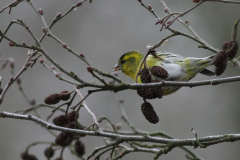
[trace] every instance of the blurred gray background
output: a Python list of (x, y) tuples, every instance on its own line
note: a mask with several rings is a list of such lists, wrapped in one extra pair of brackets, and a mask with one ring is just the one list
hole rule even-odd
[[(156, 18), (145, 9), (135, 0), (93, 0), (93, 4), (85, 3), (56, 24), (51, 32), (66, 43), (73, 49), (79, 53), (83, 53), (87, 59), (97, 68), (106, 72), (111, 72), (113, 67), (123, 53), (129, 50), (138, 50), (145, 54), (148, 50), (143, 46), (155, 44), (171, 33), (167, 30), (159, 31), (161, 25), (155, 26)], [(214, 86), (206, 86), (190, 88), (186, 87), (171, 95), (163, 98), (150, 101), (154, 107), (160, 119), (159, 123), (151, 124), (143, 117), (140, 107), (142, 100), (134, 90), (126, 90), (115, 94), (124, 99), (126, 112), (134, 125), (143, 131), (164, 131), (176, 138), (193, 138), (191, 127), (197, 132), (199, 137), (240, 132), (239, 105), (239, 82)], [(182, 18), (184, 20), (189, 20), (191, 25), (202, 38), (216, 48), (221, 48), (222, 43), (229, 40), (233, 24), (240, 16), (240, 5), (209, 2), (206, 2)], [(6, 118), (0, 120), (0, 160), (13, 160), (20, 159), (19, 154), (24, 151), (27, 145), (35, 141), (53, 141), (54, 137), (42, 127), (33, 122)], [(59, 80), (38, 62), (33, 68), (29, 69), (21, 76), (23, 88), (31, 99), (36, 99), (36, 103), (43, 103), (45, 97), (50, 94), (57, 93), (63, 90), (71, 90), (75, 87)], [(86, 64), (64, 49), (53, 39), (46, 37), (42, 44), (48, 54), (69, 71), (74, 71), (81, 78), (89, 82), (96, 81), (86, 70)], [(123, 123), (123, 130), (130, 130), (122, 121), (120, 111), (111, 92), (102, 92), (91, 95), (86, 101), (87, 105), (98, 117), (105, 116), (115, 123), (119, 122)], [(10, 15), (7, 10), (0, 14), (0, 30), (5, 30), (12, 19), (23, 19), (39, 38), (42, 34), (43, 23), (27, 3), (22, 3), (13, 9)], [(240, 142), (224, 143), (208, 147), (204, 149), (189, 147), (201, 157), (210, 160), (239, 159)], [(184, 37), (180, 36), (171, 39), (161, 50), (173, 52), (186, 57), (204, 57), (212, 54), (210, 51), (198, 48), (198, 44)], [(61, 0), (31, 0), (37, 8), (42, 8), (48, 25), (58, 12), (63, 13), (76, 3), (76, 0), (65, 1)], [(12, 112), (17, 109), (30, 107), (14, 83), (8, 91), (2, 104), (0, 110)], [(14, 57), (16, 72), (21, 68), (27, 58), (27, 49), (9, 47), (7, 40), (3, 40), (0, 46), (1, 58)], [(18, 42), (24, 41), (29, 44), (35, 43), (23, 27), (14, 25), (10, 30), (7, 35)], [(196, 4), (189, 0), (166, 0), (167, 5), (173, 12), (182, 12)], [(82, 139), (86, 146), (86, 154), (91, 153), (94, 148), (104, 144), (102, 138), (89, 136)], [(163, 160), (168, 159), (180, 160), (185, 159), (186, 152), (176, 148), (166, 155), (162, 155), (159, 159)], [(159, 0), (144, 0), (144, 4), (151, 4), (156, 13), (161, 17), (166, 15)], [(127, 160), (132, 159), (153, 159), (154, 155), (149, 153), (132, 153), (121, 159)], [(92, 118), (83, 108), (80, 115), (80, 122), (86, 125), (93, 124)], [(47, 145), (40, 145), (30, 149), (30, 153), (34, 153), (39, 159), (45, 159), (42, 152)], [(239, 67), (232, 68), (230, 63), (225, 73), (221, 77), (225, 77), (239, 75)], [(9, 66), (0, 72), (3, 77), (2, 86), (5, 86), (11, 76)], [(38, 110), (44, 120), (50, 114), (51, 109), (43, 108)], [(176, 21), (171, 28), (189, 33), (189, 31)], [(74, 160), (78, 158), (71, 155), (67, 148), (62, 158)], [(7, 5), (12, 1), (0, 0), (0, 9)], [(130, 78), (120, 73), (120, 78), (127, 82), (133, 82)], [(213, 78), (199, 75), (192, 80), (201, 80)], [(80, 91), (86, 96), (87, 87)], [(50, 61), (46, 63), (51, 66)], [(55, 158), (60, 154), (56, 153)], [(56, 115), (61, 114), (57, 111)]]

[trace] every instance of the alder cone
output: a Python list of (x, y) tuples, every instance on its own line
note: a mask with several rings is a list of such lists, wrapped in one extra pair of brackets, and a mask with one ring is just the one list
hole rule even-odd
[(158, 97), (156, 96), (155, 96), (152, 88), (144, 88), (142, 89), (138, 89), (137, 92), (139, 96), (144, 98), (147, 99), (154, 99)]
[(156, 88), (152, 88), (154, 96), (157, 98), (162, 98), (163, 92), (161, 87), (154, 87)]
[(77, 129), (78, 128), (78, 124), (75, 122), (69, 122), (66, 127), (66, 128)]
[(60, 115), (58, 116), (53, 119), (53, 123), (58, 126), (64, 127), (67, 123), (67, 121), (65, 117), (65, 115)]
[[(148, 88), (138, 89), (137, 92), (139, 96), (145, 98), (145, 99), (149, 99), (162, 98), (163, 92), (161, 87), (155, 87), (153, 88)], [(151, 82), (154, 82), (152, 83), (159, 82), (154, 80)]]
[(233, 59), (236, 55), (238, 51), (238, 42), (236, 41), (228, 41), (230, 42), (226, 42), (224, 43), (222, 49), (223, 47), (223, 49), (226, 53), (228, 57), (228, 58)]
[(61, 99), (59, 94), (51, 94), (53, 95), (49, 95), (49, 96), (45, 98), (44, 102), (47, 104), (52, 105), (53, 104), (57, 104)]
[(52, 158), (54, 155), (54, 149), (53, 151), (52, 147), (49, 147), (44, 150), (44, 154), (46, 158)]
[(215, 56), (213, 60), (213, 62), (216, 67), (221, 66), (224, 62), (225, 64), (225, 62), (227, 59), (227, 53), (226, 55), (225, 51), (222, 51), (218, 52)]
[(227, 64), (225, 65), (223, 65), (215, 68), (215, 72), (216, 76), (220, 76), (225, 70), (227, 66)]
[(149, 73), (148, 69), (144, 68), (142, 69), (141, 69), (139, 73), (140, 77), (142, 83), (151, 83), (151, 75)]
[(66, 101), (70, 99), (71, 98), (71, 94), (67, 94), (70, 92), (66, 90), (64, 91), (62, 91), (59, 95), (61, 100)]
[(141, 109), (144, 116), (150, 123), (156, 124), (159, 120), (159, 119), (155, 111), (154, 110), (153, 106), (148, 102), (144, 102), (141, 106)]
[(83, 141), (77, 140), (74, 145), (75, 153), (76, 151), (77, 155), (81, 157), (82, 156), (85, 154), (85, 147), (84, 143), (81, 142)]
[(25, 152), (24, 152), (20, 154), (22, 160), (38, 160), (36, 156), (32, 154), (29, 154)]
[(56, 144), (62, 146), (66, 146), (70, 145), (73, 139), (73, 135), (74, 136), (72, 133), (62, 132), (56, 137), (55, 142)]
[(168, 77), (169, 75), (167, 71), (163, 68), (159, 66), (153, 66), (150, 70), (153, 75), (159, 78), (163, 78), (164, 79)]
[[(152, 88), (154, 96), (157, 98), (162, 98), (163, 93), (161, 85), (160, 87), (156, 87)], [(155, 83), (160, 81), (154, 80), (153, 79), (152, 83)]]
[[(79, 114), (78, 115), (77, 111), (72, 111), (67, 114), (67, 119), (70, 123), (71, 122), (75, 121), (75, 117), (76, 119), (78, 118)], [(77, 116), (77, 117), (76, 117), (76, 116)]]
[(215, 70), (215, 74), (218, 76), (222, 74), (225, 70), (227, 66), (227, 53), (226, 55), (225, 51), (221, 51), (219, 52), (215, 55), (215, 56), (213, 60), (213, 64), (216, 66)]

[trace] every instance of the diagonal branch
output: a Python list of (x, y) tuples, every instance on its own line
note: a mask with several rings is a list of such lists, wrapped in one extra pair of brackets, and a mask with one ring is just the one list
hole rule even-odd
[[(97, 126), (98, 127), (97, 130), (98, 128), (101, 132), (102, 130), (99, 125), (96, 115), (89, 109), (84, 100), (82, 102), (82, 103), (84, 107), (92, 117), (94, 121), (94, 122)], [(84, 98), (81, 93), (78, 89), (75, 89), (75, 90), (79, 95), (82, 99), (84, 99)]]
[(32, 57), (31, 54), (27, 59), (21, 70), (13, 77), (12, 78), (11, 77), (9, 81), (0, 95), (0, 104), (2, 103), (4, 96), (5, 95), (7, 91), (10, 87), (20, 76), (25, 70), (26, 72), (26, 70), (29, 66), (28, 64), (30, 63), (28, 63)]

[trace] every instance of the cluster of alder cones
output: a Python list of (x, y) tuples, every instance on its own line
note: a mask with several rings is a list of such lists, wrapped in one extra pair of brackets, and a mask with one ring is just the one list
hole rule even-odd
[[(149, 122), (154, 124), (158, 122), (159, 120), (159, 119), (153, 107), (150, 103), (145, 100), (148, 99), (162, 98), (162, 96), (163, 92), (161, 87), (152, 87), (154, 88), (150, 88), (138, 89), (137, 91), (138, 95), (144, 98), (144, 102), (141, 106), (141, 109), (144, 116)], [(154, 83), (159, 82), (154, 77), (165, 79), (168, 77), (168, 72), (163, 68), (159, 66), (155, 66), (147, 70), (146, 68), (141, 69), (139, 73), (140, 77), (142, 83)]]
[(44, 101), (45, 103), (50, 105), (59, 103), (61, 100), (66, 101), (70, 99), (71, 95), (71, 93), (69, 93), (69, 92), (65, 90), (65, 91), (60, 92), (60, 94), (57, 93), (53, 94), (52, 94), (46, 97)]
[[(60, 146), (63, 147), (69, 146), (69, 145), (75, 140), (74, 148), (77, 155), (81, 157), (82, 156), (85, 154), (85, 147), (84, 143), (80, 140), (80, 138), (86, 136), (84, 135), (77, 135), (72, 133), (66, 132), (62, 132), (58, 134), (58, 135), (55, 139), (55, 143)], [(78, 123), (77, 120), (79, 116), (79, 115), (77, 111), (72, 111), (64, 115), (61, 115), (57, 116), (53, 119), (53, 123), (58, 126), (63, 127), (74, 129), (79, 129), (84, 130), (85, 128)], [(70, 99), (71, 98), (71, 94), (70, 92), (65, 90), (59, 93), (52, 94), (46, 97), (44, 101), (45, 103), (50, 105), (59, 103), (62, 99), (62, 101), (66, 101)], [(46, 151), (45, 156), (48, 155), (47, 158), (51, 158), (53, 155), (49, 151)]]
[[(66, 132), (62, 132), (56, 137), (55, 142), (58, 146), (59, 145), (63, 147), (67, 146), (71, 144), (73, 140), (77, 140), (75, 142), (75, 150), (78, 155), (81, 156), (85, 153), (85, 149), (84, 144), (78, 139), (81, 137), (83, 137), (83, 135), (79, 137), (79, 135), (76, 135), (72, 133)], [(53, 119), (53, 123), (58, 126), (74, 129), (79, 129), (83, 130), (85, 129), (84, 127), (79, 125), (76, 121), (79, 115), (78, 115), (77, 111), (72, 111), (68, 113), (67, 116), (64, 115), (60, 115), (56, 117)]]
[(229, 59), (233, 59), (236, 55), (238, 51), (238, 42), (236, 41), (228, 41), (230, 42), (225, 42), (222, 47), (222, 51), (220, 51), (215, 55), (214, 60), (214, 62), (213, 60), (215, 66), (216, 66), (215, 70), (215, 74), (218, 76), (222, 74), (225, 70), (227, 66), (228, 60)]

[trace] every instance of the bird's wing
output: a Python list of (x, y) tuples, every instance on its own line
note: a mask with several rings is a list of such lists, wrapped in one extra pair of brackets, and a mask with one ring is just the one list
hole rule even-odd
[(162, 52), (158, 52), (157, 55), (161, 57), (162, 56), (165, 58), (175, 57), (180, 59), (185, 58), (180, 55), (170, 52), (164, 51), (160, 51)]
[(200, 72), (198, 73), (200, 73), (207, 76), (215, 76), (215, 73), (207, 69), (205, 69)]

